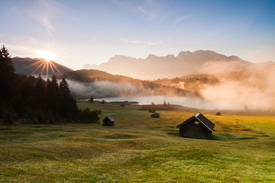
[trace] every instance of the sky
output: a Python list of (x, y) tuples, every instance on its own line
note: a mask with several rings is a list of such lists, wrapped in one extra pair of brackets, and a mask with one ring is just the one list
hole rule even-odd
[(12, 56), (37, 58), (38, 57), (46, 57), (75, 70), (81, 69), (84, 64), (100, 64), (107, 61), (115, 55), (123, 55), (138, 58), (146, 58), (150, 53), (161, 57), (173, 53), (176, 57), (180, 51), (211, 50), (227, 56), (235, 55), (250, 62), (258, 62), (275, 61), (275, 0), (147, 0), (9, 0), (0, 0), (0, 15), (1, 19), (0, 38), (0, 44), (6, 46)]

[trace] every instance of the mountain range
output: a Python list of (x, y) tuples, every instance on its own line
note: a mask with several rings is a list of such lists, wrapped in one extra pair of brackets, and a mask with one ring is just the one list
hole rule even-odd
[[(270, 61), (263, 63), (253, 63), (243, 60), (236, 56), (227, 56), (208, 50), (199, 50), (194, 52), (184, 51), (180, 52), (177, 56), (171, 55), (164, 56), (164, 57), (151, 54), (145, 59), (138, 59), (130, 57), (118, 55), (110, 58), (108, 62), (97, 65), (84, 64), (83, 69), (91, 69), (104, 71), (112, 74), (116, 74), (145, 80), (152, 79), (172, 78), (186, 76), (188, 77), (226, 73), (239, 72), (254, 66), (258, 67), (266, 65), (269, 66), (274, 65), (275, 63)], [(48, 75), (50, 76), (54, 73), (57, 75), (67, 73), (74, 70), (53, 61), (48, 62), (43, 59), (35, 58), (27, 58), (13, 57), (14, 68), (16, 69), (16, 73), (30, 75), (47, 75), (46, 65), (49, 65), (48, 70)]]
[[(12, 58), (14, 67), (16, 71), (16, 73), (21, 74), (32, 75), (36, 75), (40, 74), (43, 75), (47, 75), (47, 64), (48, 66), (48, 75), (50, 76), (53, 74), (60, 75), (58, 74), (63, 74), (68, 72), (73, 71), (73, 70), (63, 65), (57, 63), (53, 61), (47, 61), (43, 59), (35, 58), (27, 58), (29, 57), (23, 58), (18, 57), (14, 57)], [(45, 68), (44, 66), (45, 64)]]
[(113, 74), (118, 74), (134, 78), (145, 79), (172, 78), (179, 77), (184, 75), (199, 74), (209, 73), (212, 67), (218, 68), (220, 67), (224, 69), (232, 71), (241, 69), (250, 66), (252, 63), (243, 60), (236, 56), (227, 56), (217, 53), (213, 51), (205, 50), (199, 50), (194, 52), (184, 51), (180, 52), (177, 56), (172, 55), (168, 55), (164, 57), (158, 56), (151, 54), (148, 57), (144, 59), (139, 58), (139, 59), (134, 58), (125, 56), (117, 55), (109, 59), (109, 61), (105, 63), (99, 65), (95, 65), (85, 64), (82, 69), (95, 69), (104, 71)]

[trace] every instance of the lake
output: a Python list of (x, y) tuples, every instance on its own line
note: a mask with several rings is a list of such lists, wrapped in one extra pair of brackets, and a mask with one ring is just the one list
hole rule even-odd
[(188, 107), (198, 108), (203, 109), (243, 109), (243, 105), (231, 103), (227, 101), (228, 102), (218, 101), (208, 101), (201, 99), (197, 98), (185, 97), (178, 97), (158, 96), (144, 96), (140, 97), (119, 97), (103, 98), (93, 99), (99, 101), (104, 100), (108, 102), (121, 101), (134, 101), (139, 102), (139, 105), (149, 105), (153, 102), (155, 104), (163, 104), (165, 99), (166, 103), (167, 103), (185, 106)]

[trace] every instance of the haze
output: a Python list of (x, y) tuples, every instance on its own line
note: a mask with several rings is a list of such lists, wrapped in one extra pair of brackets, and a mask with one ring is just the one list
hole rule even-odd
[(15, 0), (11, 1), (1, 1), (0, 12), (1, 20), (0, 45), (5, 44), (13, 56), (37, 58), (42, 51), (55, 55), (54, 61), (74, 69), (81, 69), (84, 64), (100, 64), (107, 61), (115, 55), (124, 55), (139, 58), (145, 58), (150, 54), (161, 56), (172, 54), (177, 55), (180, 51), (213, 50), (228, 56), (234, 55), (251, 62), (258, 62), (275, 61), (275, 4), (273, 0), (235, 0), (227, 1), (213, 0), (209, 1), (199, 0), (194, 1), (180, 0), (169, 1), (159, 0), (141, 0), (137, 1), (115, 0), (86, 0), (78, 1), (56, 0)]

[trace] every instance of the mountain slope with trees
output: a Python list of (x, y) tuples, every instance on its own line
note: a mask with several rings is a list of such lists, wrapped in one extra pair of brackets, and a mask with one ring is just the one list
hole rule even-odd
[(55, 75), (52, 76), (51, 80), (48, 78), (46, 82), (41, 78), (41, 74), (37, 79), (33, 76), (27, 76), (23, 74), (16, 74), (14, 68), (12, 59), (10, 58), (8, 50), (3, 46), (0, 51), (0, 84), (1, 88), (0, 93), (0, 122), (9, 123), (20, 120), (23, 123), (32, 123), (36, 124), (40, 123), (47, 124), (53, 124), (56, 122), (97, 122), (99, 119), (96, 112), (94, 112), (87, 110), (79, 110), (77, 106), (76, 101), (70, 92), (69, 85), (63, 76), (59, 84)]
[[(98, 97), (107, 97), (130, 96), (147, 96), (154, 95), (187, 96), (193, 96), (194, 94), (185, 90), (177, 88), (171, 86), (167, 86), (147, 80), (134, 79), (126, 76), (116, 75), (110, 74), (106, 72), (92, 69), (90, 70), (82, 69), (84, 70), (79, 70), (70, 72), (62, 75), (69, 81), (80, 83), (85, 87), (87, 91), (91, 90), (98, 91), (93, 93), (93, 97), (97, 98)], [(81, 93), (76, 93), (77, 98), (90, 98), (89, 94)], [(75, 88), (79, 89), (79, 86)], [(86, 93), (91, 93), (90, 91)]]
[[(50, 76), (54, 74), (56, 75), (63, 74), (68, 72), (73, 71), (73, 70), (63, 65), (57, 63), (53, 61), (47, 61), (43, 59), (35, 58), (27, 58), (29, 57), (23, 58), (17, 57), (13, 57), (12, 59), (15, 70), (15, 73), (29, 75), (37, 75), (39, 74), (44, 75), (48, 75)], [(49, 64), (48, 69), (47, 70), (46, 65), (44, 68), (44, 63), (45, 65)], [(51, 63), (53, 66), (52, 67), (49, 65)]]

